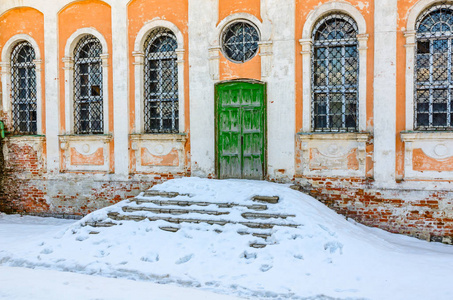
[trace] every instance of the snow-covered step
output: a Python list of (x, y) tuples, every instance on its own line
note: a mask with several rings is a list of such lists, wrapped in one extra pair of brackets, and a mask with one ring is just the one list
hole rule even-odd
[(263, 204), (242, 204), (231, 202), (215, 202), (199, 201), (177, 200), (168, 200), (154, 199), (146, 198), (142, 196), (138, 196), (130, 200), (138, 204), (152, 203), (161, 206), (205, 206), (214, 205), (220, 208), (244, 207), (248, 209), (260, 211), (266, 210), (268, 209), (267, 205)]
[(225, 211), (208, 210), (194, 209), (190, 209), (170, 208), (164, 207), (160, 208), (160, 207), (156, 208), (143, 206), (134, 207), (126, 206), (121, 209), (125, 212), (130, 212), (145, 211), (154, 213), (159, 214), (165, 214), (180, 215), (192, 213), (212, 215), (226, 215), (230, 213), (231, 212)]
[(279, 201), (279, 196), (266, 196), (256, 195), (252, 197), (253, 202), (254, 201), (261, 202), (273, 204), (277, 204)]
[(269, 231), (263, 231), (265, 230), (258, 231), (242, 230), (238, 230), (238, 234), (243, 235), (252, 235), (252, 236), (261, 238), (266, 239), (271, 236), (272, 236), (272, 233)]
[(174, 198), (178, 196), (183, 196), (192, 197), (192, 195), (188, 194), (183, 194), (175, 192), (162, 191), (156, 190), (148, 190), (143, 193), (142, 196), (147, 197), (151, 197), (158, 196), (168, 198)]
[(285, 214), (278, 214), (262, 213), (248, 212), (244, 212), (246, 213), (242, 213), (241, 216), (246, 219), (273, 219), (271, 218), (278, 219), (285, 219), (293, 217), (295, 217), (295, 215)]
[(190, 218), (176, 217), (158, 216), (160, 215), (151, 216), (128, 214), (122, 214), (115, 212), (108, 213), (108, 217), (116, 221), (141, 221), (147, 219), (151, 221), (156, 221), (161, 220), (169, 222), (178, 224), (183, 223), (206, 223), (211, 225), (215, 225), (214, 224), (223, 226), (227, 224), (238, 224), (243, 225), (250, 228), (255, 228), (270, 229), (276, 226), (280, 226), (297, 228), (300, 225), (291, 223), (259, 222), (252, 222), (236, 221), (221, 219), (212, 219)]

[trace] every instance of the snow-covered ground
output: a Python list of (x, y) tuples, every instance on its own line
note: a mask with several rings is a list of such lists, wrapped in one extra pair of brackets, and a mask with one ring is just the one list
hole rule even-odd
[(4, 267), (0, 266), (0, 299), (15, 300), (88, 300), (123, 300), (127, 299), (142, 300), (230, 300), (240, 300), (240, 298), (189, 288), (185, 288), (172, 285), (157, 284), (149, 282), (128, 280), (126, 279), (117, 279), (50, 270), (34, 269), (15, 267)]
[[(20, 299), (40, 299), (38, 294), (48, 290), (72, 293), (83, 292), (95, 299), (131, 299), (120, 289), (143, 291), (156, 289), (156, 293), (174, 291), (176, 286), (187, 288), (179, 299), (190, 299), (190, 293), (206, 291), (254, 299), (272, 298), (281, 299), (441, 299), (453, 299), (453, 246), (431, 243), (370, 228), (346, 220), (312, 198), (278, 184), (265, 182), (230, 180), (223, 181), (192, 178), (186, 178), (169, 181), (152, 189), (192, 194), (198, 200), (214, 200), (220, 202), (248, 203), (253, 195), (279, 195), (278, 211), (297, 215), (289, 221), (301, 225), (297, 228), (278, 226), (271, 230), (270, 246), (260, 249), (249, 248), (251, 237), (237, 234), (238, 224), (216, 225), (186, 224), (176, 234), (158, 229), (166, 222), (145, 220), (138, 222), (129, 221), (109, 228), (96, 228), (97, 234), (90, 234), (94, 228), (82, 225), (90, 221), (107, 219), (107, 213), (132, 203), (125, 201), (96, 212), (77, 222), (62, 220), (0, 215), (0, 266), (0, 291), (0, 298), (13, 299), (15, 289)], [(38, 282), (55, 282), (55, 288), (41, 283), (35, 298), (22, 295), (33, 295), (36, 285), (27, 285), (13, 278), (28, 278), (27, 276), (38, 276)], [(40, 270), (28, 275), (28, 270), (4, 268), (8, 266), (65, 271), (123, 279), (112, 279), (74, 274)], [(169, 290), (160, 290), (161, 285), (150, 287), (149, 283), (168, 283)], [(176, 299), (168, 293), (155, 299)], [(227, 299), (210, 295), (206, 299)], [(83, 296), (62, 299), (89, 299)], [(87, 284), (105, 279), (105, 283)], [(140, 282), (123, 280), (132, 278)], [(193, 296), (197, 299), (205, 299), (200, 296)]]

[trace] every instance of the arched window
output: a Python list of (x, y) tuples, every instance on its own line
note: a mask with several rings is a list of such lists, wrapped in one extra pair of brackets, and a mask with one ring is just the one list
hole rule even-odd
[(453, 129), (453, 107), (452, 88), (453, 84), (452, 71), (453, 16), (453, 6), (450, 4), (443, 4), (433, 6), (422, 13), (417, 19), (416, 28), (415, 74), (414, 129), (419, 130), (449, 130)]
[(74, 50), (74, 130), (76, 134), (100, 134), (104, 132), (103, 126), (103, 88), (102, 65), (101, 52), (102, 54), (102, 46), (99, 40), (92, 35), (86, 35), (78, 42)]
[(144, 43), (145, 54), (144, 71), (144, 130), (148, 133), (177, 133), (179, 129), (178, 72), (176, 48), (177, 44), (176, 37), (172, 31), (163, 27), (158, 27), (151, 32)]
[(338, 132), (353, 132), (358, 130), (358, 75), (359, 71), (358, 58), (358, 44), (357, 35), (358, 31), (356, 23), (353, 19), (346, 15), (342, 14), (331, 14), (318, 21), (315, 25), (312, 34), (313, 47), (312, 54), (312, 127), (315, 131)]
[(13, 132), (17, 134), (37, 134), (37, 106), (36, 67), (34, 63), (35, 57), (35, 52), (32, 46), (29, 42), (21, 42), (15, 46), (11, 54), (11, 85), (12, 107)]

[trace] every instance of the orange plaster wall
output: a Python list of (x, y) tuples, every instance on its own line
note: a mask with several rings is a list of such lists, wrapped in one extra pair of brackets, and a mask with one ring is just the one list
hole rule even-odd
[(93, 165), (100, 166), (104, 165), (104, 149), (100, 147), (97, 151), (90, 155), (85, 155), (78, 152), (75, 148), (71, 148), (70, 151), (70, 157), (71, 165)]
[(226, 17), (232, 14), (239, 13), (248, 13), (255, 16), (257, 18), (262, 22), (260, 11), (260, 0), (219, 0), (219, 16), (218, 21), (220, 22)]
[(396, 122), (396, 173), (397, 177), (402, 178), (404, 175), (404, 145), (398, 132), (405, 131), (406, 113), (406, 95), (405, 91), (406, 87), (405, 80), (406, 54), (406, 50), (404, 46), (406, 42), (404, 35), (406, 29), (408, 13), (409, 11), (418, 0), (406, 0), (404, 1), (398, 1), (397, 39), (397, 54), (396, 77), (396, 88), (397, 92), (396, 107), (396, 113), (397, 117)]
[(189, 74), (188, 59), (188, 0), (175, 0), (171, 1), (159, 0), (132, 0), (128, 7), (128, 16), (129, 26), (128, 30), (129, 42), (129, 53), (130, 90), (129, 94), (130, 100), (130, 128), (132, 133), (134, 131), (135, 115), (135, 88), (134, 59), (133, 55), (135, 40), (140, 29), (148, 22), (155, 19), (160, 19), (169, 21), (176, 25), (183, 35), (184, 39), (184, 46), (185, 52), (184, 56), (185, 64), (185, 72), (184, 76), (185, 80), (184, 94), (185, 102), (185, 127), (189, 129), (189, 119), (188, 115), (189, 109), (189, 82), (188, 78)]
[[(107, 51), (109, 54), (108, 63), (112, 67), (112, 34), (111, 7), (104, 2), (97, 0), (85, 0), (72, 3), (61, 10), (58, 15), (59, 42), (60, 86), (60, 130), (65, 132), (65, 82), (62, 58), (65, 56), (64, 51), (69, 38), (77, 30), (83, 28), (92, 28), (97, 30), (106, 40), (108, 47)], [(108, 98), (103, 101), (108, 101), (109, 107), (108, 116), (109, 114), (109, 132), (113, 132), (113, 117), (113, 74), (112, 69), (110, 66), (108, 74)], [(113, 172), (114, 158), (114, 147), (112, 142), (110, 149), (110, 168)]]
[[(258, 54), (250, 60), (244, 63), (234, 63), (225, 58), (223, 54), (221, 54), (220, 59), (219, 74), (220, 80), (228, 80), (240, 78), (247, 78), (261, 80), (261, 59)], [(261, 21), (260, 0), (219, 0), (219, 16), (218, 21), (219, 23), (227, 16), (237, 13), (247, 13), (253, 15)]]
[(41, 118), (42, 122), (41, 123), (43, 134), (46, 132), (45, 113), (45, 80), (44, 33), (44, 17), (42, 13), (32, 8), (26, 7), (20, 7), (8, 11), (0, 16), (0, 54), (6, 42), (15, 35), (20, 34), (26, 34), (32, 37), (36, 42), (38, 44), (42, 62), (41, 83), (42, 111)]
[(444, 159), (435, 159), (428, 156), (424, 153), (422, 149), (418, 148), (413, 150), (413, 157), (412, 161), (413, 165), (413, 170), (418, 171), (453, 171), (453, 157), (449, 157)]
[(172, 149), (171, 152), (165, 155), (161, 156), (157, 156), (152, 154), (145, 148), (141, 148), (141, 162), (142, 166), (178, 166), (179, 164), (179, 155), (177, 149)]
[[(59, 39), (59, 52), (60, 74), (60, 128), (63, 132), (65, 129), (65, 81), (63, 69), (64, 65), (62, 59), (65, 55), (64, 51), (68, 40), (75, 31), (82, 28), (93, 28), (100, 32), (107, 42), (109, 57), (109, 65), (112, 66), (112, 54), (111, 9), (109, 5), (101, 1), (95, 0), (85, 0), (76, 2), (67, 6), (61, 10), (58, 17)], [(108, 81), (109, 79), (109, 99), (103, 99), (109, 101), (109, 130), (113, 132), (113, 81), (112, 68), (109, 68)]]
[[(189, 98), (189, 74), (188, 55), (189, 51), (188, 42), (188, 0), (174, 0), (170, 1), (162, 0), (132, 0), (128, 6), (128, 34), (129, 38), (128, 42), (129, 48), (129, 73), (130, 82), (129, 86), (130, 130), (131, 133), (135, 131), (135, 77), (134, 64), (135, 59), (132, 55), (134, 48), (135, 40), (140, 29), (148, 22), (155, 19), (159, 19), (166, 20), (176, 25), (183, 35), (185, 52), (184, 57), (185, 64), (184, 67), (184, 93), (185, 105), (184, 109), (185, 117), (185, 127), (187, 133), (190, 127), (189, 108), (190, 99)], [(133, 151), (130, 152), (130, 169), (134, 169), (135, 160)], [(190, 140), (187, 141), (185, 149), (185, 155), (189, 157)]]
[[(302, 131), (303, 117), (303, 100), (302, 98), (303, 90), (302, 79), (303, 81), (302, 66), (302, 55), (299, 53), (303, 50), (298, 40), (302, 38), (302, 31), (306, 21), (308, 14), (319, 6), (330, 1), (326, 0), (296, 0), (296, 8), (295, 12), (296, 26), (295, 32), (296, 56), (295, 70), (296, 78), (296, 99), (295, 103), (296, 119), (296, 132)], [(372, 129), (373, 125), (373, 102), (374, 55), (374, 0), (367, 1), (353, 0), (348, 0), (349, 3), (362, 13), (366, 23), (366, 33), (369, 35), (367, 43), (367, 97), (366, 101), (367, 105), (366, 110), (367, 117), (366, 118), (367, 129)], [(367, 160), (367, 170), (371, 168), (370, 163), (372, 162)], [(367, 147), (367, 152), (369, 156), (373, 150)]]

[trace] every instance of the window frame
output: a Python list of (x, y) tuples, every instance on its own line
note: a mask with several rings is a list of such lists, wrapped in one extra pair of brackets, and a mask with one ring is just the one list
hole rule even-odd
[[(81, 52), (86, 45), (93, 43), (98, 44), (93, 47), (99, 46), (102, 53), (102, 46), (97, 38), (91, 35), (84, 35), (82, 39), (79, 40), (74, 51), (74, 83), (73, 87), (74, 93), (74, 125), (76, 134), (102, 134), (104, 130), (103, 125), (103, 117), (104, 113), (102, 109), (99, 121), (93, 116), (92, 105), (97, 102), (101, 102), (101, 109), (104, 101), (103, 95), (102, 76), (102, 60), (100, 56), (96, 57), (80, 58)], [(93, 82), (96, 75), (101, 75), (99, 95), (92, 95), (94, 85)], [(86, 95), (82, 95), (82, 90), (83, 86), (81, 79), (83, 75), (87, 76)], [(86, 119), (82, 119), (82, 104), (88, 104), (88, 115)], [(101, 122), (99, 132), (96, 132), (96, 128), (92, 128), (95, 122)], [(88, 129), (83, 130), (83, 122), (87, 122)], [(81, 67), (85, 64), (87, 69), (84, 74)], [(98, 67), (100, 72), (96, 73), (94, 66)]]
[(35, 53), (35, 59), (32, 61), (35, 67), (36, 77), (36, 133), (22, 133), (18, 132), (19, 135), (43, 135), (42, 121), (43, 119), (42, 112), (42, 68), (41, 51), (36, 41), (30, 36), (26, 34), (17, 34), (10, 38), (5, 44), (2, 50), (1, 56), (2, 62), (0, 63), (2, 70), (1, 72), (2, 76), (2, 88), (3, 86), (2, 97), (3, 111), (7, 113), (8, 118), (13, 122), (13, 115), (12, 108), (13, 104), (12, 93), (12, 84), (11, 55), (13, 50), (21, 43), (26, 42), (30, 44)]
[[(452, 76), (452, 69), (453, 65), (452, 58), (453, 31), (448, 35), (432, 34), (434, 35), (424, 37), (418, 30), (423, 20), (429, 15), (446, 5), (450, 5), (450, 10), (453, 14), (453, 3), (435, 2), (434, 3), (420, 12), (416, 19), (414, 27), (413, 56), (414, 54), (413, 69), (413, 83), (412, 118), (412, 129), (425, 132), (450, 131), (453, 129), (452, 115), (453, 116), (451, 101), (452, 93), (450, 88), (448, 86), (451, 86), (453, 81)], [(447, 40), (447, 51), (441, 53), (447, 55), (447, 79), (447, 87), (441, 88), (440, 85), (435, 83), (433, 77), (433, 68), (434, 62), (432, 61), (434, 56), (433, 41)], [(438, 90), (447, 92), (446, 109), (446, 126), (435, 125), (433, 120), (435, 112), (433, 108), (434, 106), (433, 94)], [(429, 85), (424, 82), (419, 82), (416, 77), (419, 69), (418, 65), (421, 58), (418, 51), (418, 44), (423, 41), (428, 42), (429, 44), (429, 49), (427, 54), (429, 55), (429, 67)], [(417, 93), (422, 90), (427, 90), (429, 95), (428, 106), (428, 125), (419, 125), (417, 110)]]
[[(404, 33), (404, 37), (406, 38), (406, 42), (404, 46), (406, 50), (405, 95), (406, 108), (405, 109), (406, 115), (405, 126), (407, 131), (414, 131), (415, 125), (415, 84), (415, 54), (417, 38), (416, 37), (416, 27), (418, 19), (423, 13), (431, 7), (441, 4), (448, 3), (453, 5), (453, 1), (447, 1), (443, 0), (439, 1), (427, 0), (419, 0), (409, 9), (407, 16), (406, 30)], [(427, 135), (431, 132), (438, 132), (434, 130), (423, 130)]]
[[(36, 55), (32, 45), (28, 41), (23, 41), (16, 44), (11, 53), (11, 79), (12, 119), (12, 130), (15, 134), (24, 135), (37, 135), (37, 113), (36, 109), (37, 101), (36, 67), (34, 63)], [(20, 52), (22, 52), (26, 47), (32, 56), (30, 61), (19, 62), (18, 60)], [(19, 107), (25, 105), (27, 109), (21, 110)], [(25, 124), (26, 129), (22, 131), (21, 127)], [(25, 113), (25, 118), (21, 118), (22, 113)], [(21, 76), (21, 70), (24, 70), (24, 74)], [(21, 90), (26, 94), (21, 96)], [(23, 82), (25, 86), (21, 86)]]
[[(357, 34), (358, 48), (358, 63), (359, 67), (358, 74), (358, 113), (357, 117), (358, 121), (358, 132), (365, 132), (367, 128), (366, 102), (367, 96), (367, 43), (369, 35), (366, 32), (366, 23), (364, 17), (355, 7), (348, 3), (332, 2), (328, 2), (311, 11), (308, 15), (302, 31), (302, 39), (298, 40), (302, 48), (302, 83), (303, 89), (302, 93), (303, 99), (303, 115), (302, 132), (314, 132), (312, 121), (312, 71), (313, 41), (312, 36), (313, 30), (316, 24), (325, 17), (331, 14), (343, 14), (348, 16), (356, 22), (358, 30)], [(332, 133), (338, 132), (334, 130)]]
[[(222, 53), (225, 58), (234, 63), (239, 64), (243, 64), (253, 59), (258, 54), (261, 41), (261, 35), (259, 27), (252, 22), (246, 19), (236, 19), (226, 24), (225, 25), (220, 33), (219, 42), (220, 40), (220, 48)], [(258, 36), (257, 47), (252, 56), (243, 60), (236, 60), (232, 58), (227, 54), (225, 42), (225, 35), (227, 34), (227, 30), (228, 30), (233, 26), (238, 23), (242, 23), (248, 25), (254, 29), (255, 29), (257, 36)], [(244, 55), (245, 58), (245, 52), (243, 55)]]
[[(311, 62), (312, 78), (311, 82), (312, 94), (312, 102), (311, 106), (312, 112), (312, 127), (314, 132), (327, 132), (331, 133), (340, 132), (358, 132), (359, 112), (358, 113), (359, 102), (359, 62), (357, 34), (358, 30), (356, 22), (349, 16), (341, 13), (332, 13), (319, 18), (313, 29), (312, 36), (313, 43), (312, 46), (312, 58)], [(342, 39), (316, 40), (316, 36), (322, 26), (331, 19), (338, 19), (339, 17), (349, 23), (355, 29), (355, 35), (354, 39)], [(340, 69), (341, 77), (341, 84), (331, 85), (329, 81), (329, 61), (334, 58), (330, 54), (333, 47), (341, 47)], [(354, 57), (356, 61), (354, 74), (356, 75), (356, 83), (352, 85), (348, 85), (345, 81), (346, 77), (346, 49), (349, 45), (355, 47), (356, 55)], [(327, 55), (324, 59), (325, 65), (325, 85), (316, 85), (316, 57), (316, 50), (324, 48)], [(332, 103), (342, 103), (341, 114), (331, 114), (330, 110), (332, 106), (331, 93), (337, 94), (341, 94), (341, 101), (335, 101)], [(348, 102), (352, 102), (355, 106), (353, 115), (355, 127), (347, 127), (347, 111), (346, 107)], [(325, 100), (326, 110), (324, 114), (316, 112), (317, 94), (326, 94)], [(334, 126), (337, 124), (331, 124), (330, 118), (341, 116), (341, 122), (340, 126)], [(325, 119), (325, 126), (316, 126), (317, 120)], [(351, 93), (355, 95), (353, 101), (347, 101), (346, 96)]]
[(179, 128), (178, 132), (173, 132), (171, 133), (176, 134), (185, 132), (185, 101), (184, 68), (184, 58), (185, 52), (183, 35), (177, 26), (170, 22), (165, 20), (155, 20), (148, 23), (140, 29), (135, 40), (134, 47), (134, 51), (132, 52), (134, 69), (135, 96), (135, 119), (133, 131), (134, 134), (164, 134), (168, 132), (159, 133), (149, 132), (145, 132), (144, 104), (145, 88), (145, 76), (144, 72), (145, 54), (145, 42), (153, 30), (160, 27), (166, 28), (172, 32), (176, 38), (177, 46), (175, 50), (177, 58), (176, 62), (178, 75), (177, 74), (178, 86), (178, 102), (179, 110), (178, 119), (179, 123), (178, 128)]
[[(67, 41), (65, 48), (65, 55), (62, 59), (64, 66), (63, 66), (65, 82), (65, 134), (75, 134), (74, 105), (74, 78), (75, 74), (74, 55), (74, 51), (79, 41), (87, 35), (91, 35), (98, 39), (102, 47), (102, 52), (100, 55), (101, 60), (102, 78), (103, 112), (103, 133), (87, 133), (89, 135), (94, 134), (110, 134), (109, 123), (109, 73), (109, 66), (108, 62), (109, 58), (108, 47), (106, 40), (98, 31), (92, 28), (81, 28), (74, 32)], [(81, 135), (88, 135), (83, 132)]]
[[(176, 55), (177, 42), (176, 37), (172, 31), (164, 27), (157, 27), (150, 31), (146, 39), (144, 52), (145, 56), (143, 77), (144, 75), (144, 82), (144, 131), (147, 133), (156, 133), (160, 134), (167, 133), (179, 133), (179, 112), (176, 116), (175, 110), (179, 111), (179, 87), (177, 84), (178, 79), (177, 54)], [(175, 50), (163, 52), (152, 52), (151, 48), (155, 41), (162, 36), (168, 36), (173, 40), (176, 45)], [(175, 89), (168, 92), (163, 91), (164, 87), (164, 62), (169, 60), (171, 73), (170, 77), (172, 85)], [(163, 106), (166, 101), (172, 103), (172, 119), (164, 118)], [(155, 102), (160, 109), (159, 117), (153, 117), (150, 110), (147, 113), (146, 108), (151, 106), (151, 102)], [(164, 124), (165, 120), (171, 120), (171, 128), (166, 131)], [(157, 91), (152, 92), (150, 86), (152, 83), (156, 83)], [(151, 74), (153, 70), (157, 72), (157, 78), (153, 78)], [(156, 62), (156, 69), (150, 67), (151, 62)], [(154, 129), (153, 120), (157, 120), (159, 124)], [(152, 98), (156, 101), (151, 100)]]

